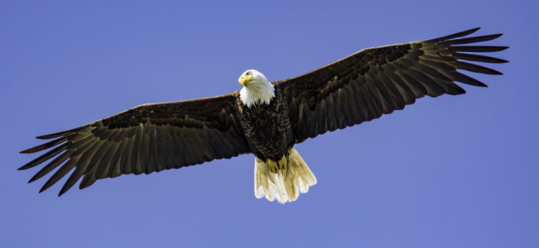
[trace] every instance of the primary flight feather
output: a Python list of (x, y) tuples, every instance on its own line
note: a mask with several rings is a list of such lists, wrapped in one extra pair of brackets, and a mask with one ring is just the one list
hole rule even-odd
[(204, 163), (215, 159), (230, 158), (243, 154), (251, 153), (255, 154), (255, 195), (258, 199), (265, 196), (270, 202), (276, 199), (282, 203), (296, 200), (300, 193), (306, 193), (311, 185), (316, 184), (316, 178), (294, 147), (298, 143), (325, 133), (375, 119), (414, 103), (416, 99), (426, 96), (436, 97), (445, 94), (456, 95), (466, 93), (455, 81), (476, 86), (487, 86), (481, 82), (458, 71), (459, 69), (480, 73), (497, 75), (503, 74), (495, 70), (468, 62), (505, 63), (505, 60), (472, 53), (503, 51), (509, 47), (502, 46), (477, 46), (468, 44), (497, 39), (501, 34), (461, 38), (477, 31), (477, 28), (439, 38), (395, 45), (365, 49), (338, 61), (297, 77), (270, 83), (263, 74), (255, 70), (248, 70), (241, 75), (239, 81), (243, 89), (229, 94), (215, 97), (174, 102), (142, 105), (107, 118), (70, 130), (37, 137), (39, 139), (54, 139), (46, 143), (20, 152), (33, 153), (48, 149), (49, 151), (18, 169), (29, 169), (52, 159), (29, 182), (37, 180), (59, 167), (44, 185), (40, 192), (46, 190), (74, 169), (58, 195), (64, 194), (82, 177), (80, 188), (88, 187), (100, 179), (117, 177), (123, 174), (145, 174)]

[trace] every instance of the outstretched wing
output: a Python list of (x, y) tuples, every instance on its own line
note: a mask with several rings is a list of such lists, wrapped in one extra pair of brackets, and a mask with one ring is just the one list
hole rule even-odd
[(229, 158), (251, 152), (236, 114), (236, 101), (238, 92), (216, 97), (176, 102), (142, 105), (107, 118), (67, 131), (36, 137), (40, 139), (55, 139), (44, 144), (25, 150), (20, 153), (32, 153), (51, 148), (53, 149), (18, 169), (24, 170), (38, 165), (56, 156), (29, 181), (32, 182), (44, 176), (56, 168), (61, 166), (45, 184), (40, 192), (46, 190), (75, 167), (75, 169), (61, 190), (59, 195), (65, 193), (82, 177), (80, 189), (90, 186), (98, 179), (118, 177), (123, 174), (146, 174), (203, 163), (216, 159)]
[(308, 138), (313, 138), (321, 134), (372, 120), (401, 109), (426, 95), (436, 97), (445, 94), (456, 95), (465, 93), (465, 90), (458, 86), (455, 81), (476, 86), (487, 86), (480, 81), (461, 73), (457, 69), (480, 73), (497, 75), (503, 73), (484, 67), (466, 62), (462, 60), (492, 63), (506, 63), (506, 60), (468, 53), (469, 52), (493, 52), (505, 50), (509, 47), (497, 46), (455, 46), (459, 45), (491, 40), (499, 37), (503, 34), (454, 39), (474, 33), (478, 28), (434, 39), (395, 45), (365, 49), (343, 59), (300, 76), (273, 83), (281, 88), (289, 105), (290, 119), (296, 143), (302, 142)]

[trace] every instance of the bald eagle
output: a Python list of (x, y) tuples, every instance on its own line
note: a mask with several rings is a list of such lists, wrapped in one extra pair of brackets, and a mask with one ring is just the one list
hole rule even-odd
[(280, 81), (271, 82), (261, 73), (255, 70), (246, 70), (239, 79), (242, 89), (232, 93), (215, 97), (154, 104), (145, 104), (74, 129), (36, 137), (40, 139), (54, 139), (41, 145), (25, 150), (20, 153), (33, 153), (49, 149), (49, 151), (18, 169), (25, 170), (53, 159), (29, 180), (37, 180), (59, 167), (39, 191), (45, 191), (74, 168), (59, 194), (64, 194), (82, 177), (80, 189), (85, 188), (104, 178), (114, 178), (124, 174), (145, 174), (200, 164), (217, 159), (229, 158), (251, 153), (255, 155), (255, 197), (260, 198), (265, 197), (270, 201), (277, 200), (282, 203), (296, 200), (300, 193), (306, 193), (317, 181), (313, 173), (293, 146), (318, 135), (359, 124), (399, 110), (425, 96), (435, 97), (445, 94), (455, 95), (464, 94), (465, 90), (458, 86), (455, 81), (470, 85), (486, 87), (483, 83), (458, 71), (459, 69), (486, 74), (501, 75), (499, 71), (463, 61), (473, 61), (505, 64), (506, 60), (469, 53), (474, 52), (493, 52), (505, 50), (507, 46), (478, 46), (462, 45), (496, 39), (503, 34), (459, 38), (476, 32), (478, 28), (438, 38), (401, 44), (365, 49), (333, 63), (296, 77)]

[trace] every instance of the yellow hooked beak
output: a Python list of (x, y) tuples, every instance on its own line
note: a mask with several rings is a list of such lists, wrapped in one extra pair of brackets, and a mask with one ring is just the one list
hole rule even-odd
[(242, 76), (239, 78), (239, 82), (242, 86), (246, 86), (246, 83), (250, 81), (253, 77), (253, 75), (248, 75), (250, 76)]

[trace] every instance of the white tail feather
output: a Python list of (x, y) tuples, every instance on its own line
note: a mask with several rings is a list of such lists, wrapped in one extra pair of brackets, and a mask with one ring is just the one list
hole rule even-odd
[(315, 185), (317, 181), (314, 175), (294, 147), (289, 150), (289, 155), (286, 161), (286, 165), (284, 170), (279, 170), (275, 173), (270, 171), (270, 167), (267, 162), (255, 157), (255, 194), (256, 198), (266, 197), (270, 202), (276, 199), (281, 203), (292, 202), (298, 198), (300, 193), (307, 193), (310, 186)]

